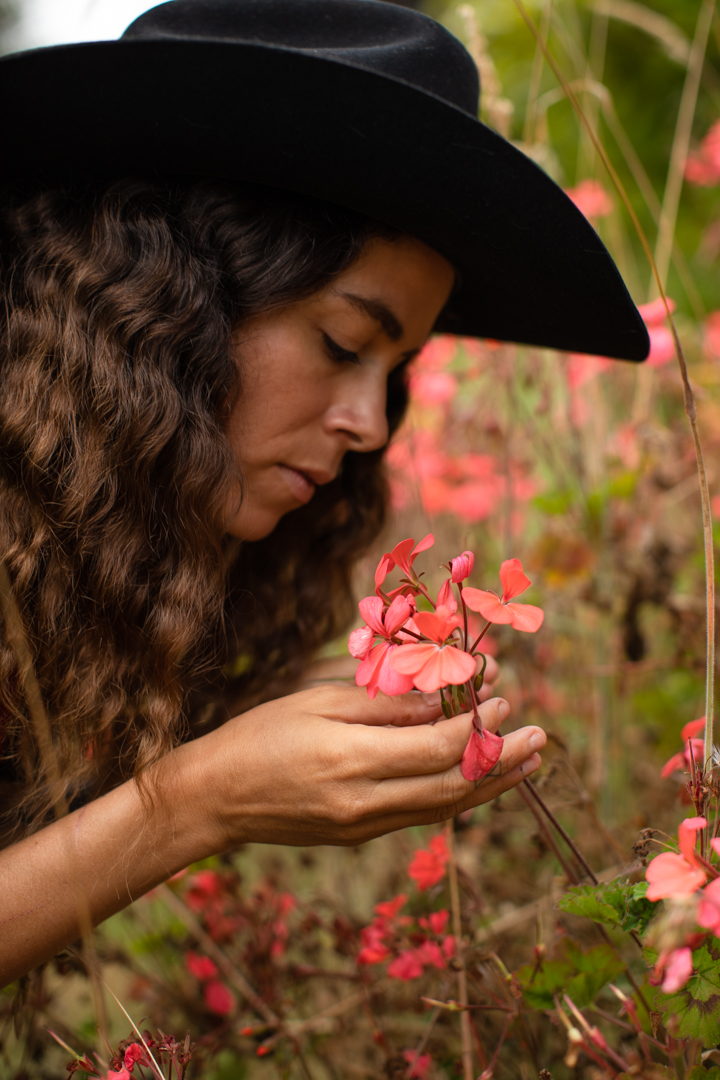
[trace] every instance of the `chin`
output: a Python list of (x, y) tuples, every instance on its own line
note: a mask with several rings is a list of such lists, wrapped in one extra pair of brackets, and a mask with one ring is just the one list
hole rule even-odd
[(262, 540), (271, 534), (284, 514), (267, 512), (248, 515), (241, 512), (228, 525), (226, 531), (228, 535), (240, 540), (250, 542)]

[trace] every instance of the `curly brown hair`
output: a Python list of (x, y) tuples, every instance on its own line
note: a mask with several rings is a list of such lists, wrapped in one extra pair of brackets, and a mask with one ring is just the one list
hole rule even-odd
[[(9, 570), (49, 715), (67, 801), (85, 798), (157, 761), (222, 699), (227, 712), (284, 692), (319, 646), (336, 636), (352, 617), (352, 565), (379, 533), (387, 511), (382, 452), (347, 454), (341, 475), (306, 506), (286, 516), (268, 539), (242, 545), (224, 536), (220, 523), (230, 484), (240, 479), (223, 430), (223, 407), (242, 393), (242, 374), (232, 350), (232, 335), (246, 319), (315, 293), (352, 263), (372, 236), (393, 237), (393, 230), (345, 209), (286, 193), (207, 181), (122, 181), (5, 200), (0, 220), (0, 470), (0, 554)], [(0, 633), (0, 811), (5, 810), (6, 839), (30, 831), (46, 821), (51, 800), (31, 728), (15, 657), (4, 631)], [(391, 431), (398, 425), (406, 401), (403, 372), (398, 368), (389, 381), (388, 415)]]

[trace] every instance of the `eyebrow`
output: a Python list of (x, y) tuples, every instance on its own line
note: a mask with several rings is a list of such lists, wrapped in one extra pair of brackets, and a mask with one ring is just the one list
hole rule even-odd
[(360, 310), (379, 323), (388, 338), (393, 342), (401, 340), (404, 334), (404, 329), (398, 318), (387, 306), (383, 301), (377, 298), (369, 298), (346, 292), (341, 292), (340, 296), (356, 308)]

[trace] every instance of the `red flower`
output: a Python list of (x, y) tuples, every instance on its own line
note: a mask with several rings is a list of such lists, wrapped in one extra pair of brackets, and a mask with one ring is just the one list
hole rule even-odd
[(410, 678), (412, 684), (419, 690), (429, 692), (448, 685), (459, 685), (471, 678), (475, 672), (475, 660), (468, 654), (454, 646), (444, 644), (462, 620), (448, 607), (440, 605), (435, 612), (418, 612), (413, 619), (413, 628), (432, 640), (415, 644), (403, 644), (394, 651), (389, 661), (393, 669), (401, 675)]
[(481, 734), (473, 727), (461, 761), (461, 771), (464, 778), (469, 781), (476, 781), (487, 775), (497, 762), (502, 754), (503, 738), (487, 730)]
[(429, 850), (419, 848), (415, 853), (408, 869), (408, 874), (416, 883), (419, 889), (424, 890), (436, 884), (444, 877), (449, 854), (445, 837), (442, 833), (430, 839)]
[(594, 179), (584, 179), (574, 188), (566, 189), (565, 193), (585, 216), (590, 220), (609, 215), (613, 208), (612, 200), (601, 183)]
[(685, 177), (692, 183), (704, 186), (716, 185), (720, 180), (720, 122), (716, 122), (710, 129), (702, 141), (699, 154), (688, 155), (685, 170)]
[[(359, 609), (372, 635), (367, 644), (369, 649), (364, 655), (357, 651), (360, 643), (351, 634), (351, 653), (362, 660), (356, 672), (356, 685), (367, 686), (368, 696), (374, 699), (379, 689), (389, 695), (403, 694), (412, 689), (413, 679), (397, 672), (389, 662), (391, 654), (399, 648), (392, 640), (411, 617), (414, 609), (404, 596), (398, 595), (386, 609), (381, 598), (377, 596), (367, 597), (360, 601)], [(370, 643), (375, 635), (384, 639), (370, 649)]]
[(380, 920), (376, 921), (361, 930), (361, 939), (364, 947), (359, 951), (357, 959), (359, 964), (373, 964), (382, 962), (392, 953), (384, 943), (384, 937), (388, 929)]
[(666, 778), (676, 771), (690, 772), (691, 768), (691, 753), (696, 764), (704, 760), (704, 740), (694, 738), (705, 726), (705, 717), (696, 720), (686, 723), (681, 732), (681, 736), (685, 745), (685, 750), (681, 753), (675, 754), (663, 767), (661, 771), (661, 777)]
[(417, 948), (416, 953), (417, 957), (423, 964), (427, 965), (432, 964), (438, 969), (442, 969), (446, 967), (446, 960), (438, 943), (430, 940), (426, 940)]
[(200, 981), (214, 978), (218, 975), (218, 970), (217, 966), (212, 959), (197, 954), (193, 952), (188, 952), (185, 958), (186, 969)]
[(443, 908), (442, 910), (431, 913), (428, 917), (429, 924), (433, 932), (439, 936), (443, 933), (447, 925), (449, 918), (449, 911)]
[(203, 994), (206, 1005), (210, 1011), (219, 1015), (226, 1015), (233, 1011), (236, 1005), (235, 997), (231, 991), (222, 983), (218, 980), (214, 980), (205, 985)]
[(393, 919), (405, 904), (407, 900), (406, 894), (398, 894), (394, 899), (376, 904), (374, 910), (378, 915), (388, 919)]
[(384, 554), (377, 567), (375, 576), (376, 592), (378, 592), (388, 573), (397, 566), (407, 578), (413, 578), (413, 572), (412, 567), (417, 555), (434, 545), (434, 534), (428, 534), (415, 546), (414, 539), (410, 538), (400, 542), (393, 548), (392, 552)]
[(388, 965), (387, 972), (388, 976), (402, 980), (407, 981), (420, 977), (423, 973), (423, 967), (416, 955), (414, 951), (407, 950), (402, 952)]
[(525, 604), (513, 604), (508, 602), (528, 588), (531, 583), (524, 573), (521, 561), (517, 559), (510, 559), (503, 562), (500, 569), (500, 577), (503, 588), (502, 599), (492, 592), (470, 588), (464, 589), (463, 596), (468, 607), (482, 615), (489, 623), (510, 624), (516, 629), (528, 632), (536, 632), (542, 624), (545, 615), (540, 608)]

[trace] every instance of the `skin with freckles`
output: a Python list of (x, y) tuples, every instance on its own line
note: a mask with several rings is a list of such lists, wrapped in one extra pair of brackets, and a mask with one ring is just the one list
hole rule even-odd
[(245, 480), (244, 500), (229, 507), (228, 532), (240, 538), (253, 541), (268, 535), (282, 516), (312, 498), (316, 485), (329, 482), (338, 474), (346, 451), (365, 452), (381, 448), (387, 442), (386, 395), (389, 372), (421, 350), (454, 285), (455, 275), (449, 261), (412, 236), (392, 241), (371, 240), (360, 259), (336, 278), (327, 289), (289, 307), (251, 319), (235, 337), (243, 389), (229, 418), (227, 432)]
[[(145, 774), (156, 799), (149, 813), (133, 779), (0, 853), (0, 986), (12, 981), (77, 939), (88, 920), (96, 925), (189, 864), (245, 843), (355, 845), (398, 828), (439, 822), (498, 796), (538, 769), (545, 736), (541, 729), (528, 726), (507, 734), (496, 772), (478, 784), (464, 780), (459, 764), (473, 724), (469, 714), (443, 720), (438, 693), (368, 699), (365, 689), (321, 682), (353, 670), (333, 671), (324, 664), (311, 673), (306, 689), (246, 711), (214, 731), (176, 748)], [(229, 533), (253, 541), (268, 535), (283, 515), (312, 499), (316, 487), (337, 475), (346, 451), (374, 451), (387, 442), (386, 390), (389, 373), (421, 349), (452, 289), (455, 274), (448, 261), (419, 241), (406, 236), (397, 241), (372, 241), (358, 260), (318, 295), (252, 320), (235, 335), (243, 388), (229, 415), (226, 428), (244, 480), (226, 509)], [(497, 667), (490, 657), (480, 707), (482, 725), (494, 732), (510, 713), (507, 701), (490, 695)]]

